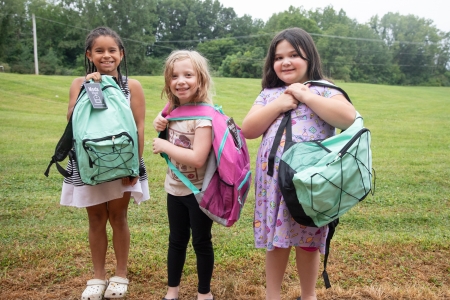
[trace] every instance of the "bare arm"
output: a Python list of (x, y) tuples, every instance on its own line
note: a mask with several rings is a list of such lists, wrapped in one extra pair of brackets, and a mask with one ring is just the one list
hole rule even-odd
[(294, 109), (298, 106), (298, 102), (292, 95), (288, 94), (281, 94), (277, 99), (271, 102), (265, 106), (259, 105), (254, 105), (250, 110), (244, 119), (241, 128), (243, 134), (245, 138), (249, 139), (253, 139), (257, 138), (262, 135), (279, 115), (289, 110)]
[(166, 140), (158, 138), (154, 138), (153, 143), (153, 153), (155, 154), (164, 152), (173, 159), (178, 162), (192, 167), (199, 168), (205, 164), (212, 146), (212, 127), (209, 126), (205, 127), (201, 127), (196, 129), (192, 149), (180, 147), (173, 144)]
[(144, 93), (141, 85), (139, 81), (132, 79), (128, 79), (129, 86), (131, 95), (131, 101), (130, 105), (133, 115), (137, 127), (138, 133), (138, 146), (139, 158), (143, 157), (144, 143), (144, 136), (145, 118), (145, 114), (146, 110)]
[(72, 113), (78, 96), (81, 88), (82, 82), (83, 84), (84, 78), (82, 77), (78, 77), (80, 78), (75, 78), (72, 83), (69, 92), (69, 101), (67, 115), (67, 120), (68, 122)]
[(309, 86), (298, 83), (296, 83), (289, 86), (285, 93), (293, 95), (300, 102), (304, 103), (322, 119), (326, 122), (334, 127), (345, 130), (354, 122), (356, 113), (355, 109), (352, 104), (348, 102), (346, 98), (341, 94), (331, 97), (332, 101), (322, 96), (316, 94), (310, 91)]

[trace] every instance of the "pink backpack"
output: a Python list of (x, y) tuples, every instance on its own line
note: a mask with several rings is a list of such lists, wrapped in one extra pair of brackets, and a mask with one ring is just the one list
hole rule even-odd
[[(241, 210), (245, 202), (251, 183), (250, 159), (248, 150), (245, 139), (242, 134), (239, 127), (234, 123), (233, 119), (224, 114), (221, 107), (203, 103), (197, 103), (184, 105), (176, 108), (167, 115), (168, 105), (163, 110), (162, 115), (170, 121), (196, 119), (207, 119), (212, 121), (213, 143), (207, 162), (207, 167), (205, 176), (201, 190), (197, 189), (171, 162), (165, 153), (160, 154), (166, 159), (169, 167), (186, 186), (194, 193), (202, 211), (203, 211), (214, 221), (227, 227), (231, 226), (239, 219)], [(159, 136), (164, 139), (167, 131), (163, 131)]]

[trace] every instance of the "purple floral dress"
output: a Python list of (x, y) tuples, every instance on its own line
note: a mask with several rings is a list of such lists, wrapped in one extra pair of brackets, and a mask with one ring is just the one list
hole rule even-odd
[[(276, 155), (273, 178), (267, 175), (268, 158), (278, 128), (282, 118), (283, 113), (273, 122), (264, 134), (257, 155), (255, 178), (255, 197), (254, 226), (255, 247), (260, 248), (266, 248), (269, 252), (276, 247), (285, 248), (292, 246), (319, 248), (320, 253), (325, 254), (325, 243), (328, 232), (328, 226), (318, 228), (303, 226), (294, 221), (289, 212), (278, 186), (278, 167), (284, 146), (285, 139), (284, 135)], [(308, 107), (301, 102), (296, 109), (292, 111), (292, 134), (293, 141), (298, 142), (328, 138), (335, 134), (335, 128), (325, 122), (320, 118)], [(266, 105), (277, 98), (285, 91), (286, 87), (264, 89), (256, 99), (253, 105)], [(311, 91), (324, 97), (328, 98), (341, 93), (336, 90), (323, 87), (311, 86)]]

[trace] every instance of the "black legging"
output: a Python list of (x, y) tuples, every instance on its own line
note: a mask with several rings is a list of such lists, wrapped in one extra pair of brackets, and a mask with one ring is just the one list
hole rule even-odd
[(197, 262), (198, 284), (198, 292), (202, 294), (209, 293), (214, 264), (214, 253), (211, 238), (212, 238), (211, 231), (213, 221), (203, 212), (200, 210), (198, 202), (193, 194), (185, 196), (175, 196), (168, 194), (167, 199), (167, 205), (170, 233), (169, 238), (168, 261), (168, 287), (179, 287), (186, 256), (186, 252), (191, 230), (193, 239), (192, 243), (196, 254)]

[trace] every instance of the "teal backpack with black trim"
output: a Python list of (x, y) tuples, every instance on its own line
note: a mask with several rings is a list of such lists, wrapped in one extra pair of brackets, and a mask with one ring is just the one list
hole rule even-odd
[[(292, 136), (291, 115), (292, 111), (287, 111), (284, 116), (277, 131), (269, 157), (268, 170), (268, 175), (272, 176), (277, 149), (285, 132), (285, 142), (282, 156), (279, 165), (277, 181), (284, 200), (293, 219), (298, 223), (305, 226), (316, 227), (328, 226), (329, 232), (327, 237), (323, 276), (326, 288), (331, 287), (326, 269), (330, 243), (341, 216), (365, 198), (370, 193), (374, 194), (375, 184), (375, 174), (372, 167), (371, 134), (369, 129), (364, 127), (362, 116), (357, 112), (353, 124), (344, 131), (324, 140), (316, 140), (301, 142), (292, 142)], [(307, 81), (312, 86), (321, 86), (339, 90), (351, 104), (350, 98), (344, 90), (326, 81)]]
[(49, 165), (44, 174), (48, 176), (51, 165), (55, 163), (59, 172), (65, 177), (73, 176), (58, 164), (67, 157), (76, 160), (81, 180), (88, 185), (93, 185), (125, 177), (137, 177), (139, 173), (138, 140), (138, 134), (136, 124), (129, 103), (114, 77), (102, 74), (102, 80), (100, 84), (105, 104), (107, 108), (99, 109), (94, 108), (84, 85), (82, 86), (71, 116), (64, 133), (57, 145)]

